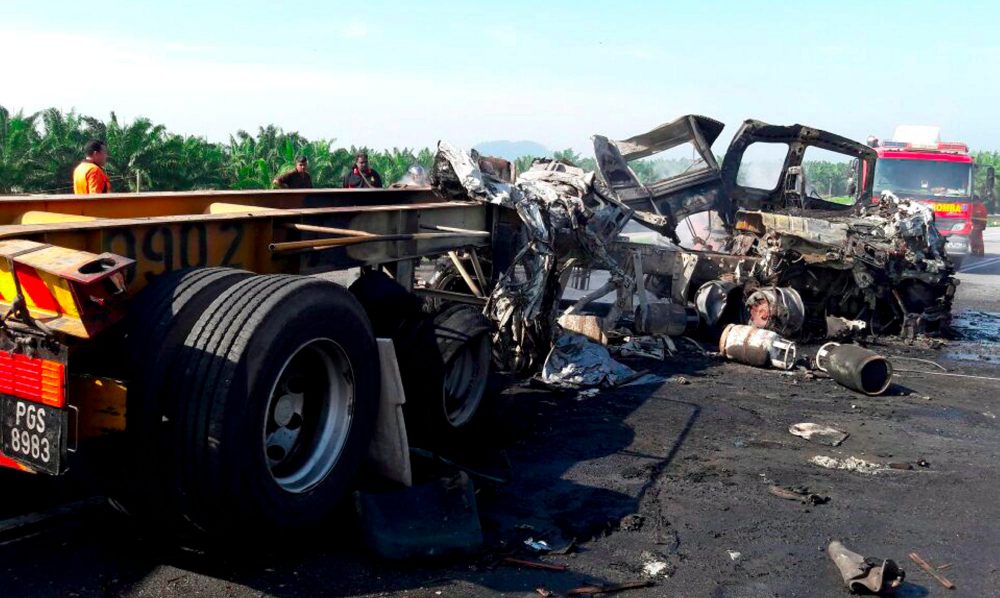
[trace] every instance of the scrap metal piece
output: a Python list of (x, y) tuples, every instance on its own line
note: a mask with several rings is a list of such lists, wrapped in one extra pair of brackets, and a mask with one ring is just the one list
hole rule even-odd
[(607, 336), (601, 326), (601, 317), (593, 315), (584, 315), (572, 313), (564, 313), (558, 320), (558, 324), (565, 330), (579, 334), (595, 342), (606, 346), (608, 342)]
[(956, 585), (937, 571), (948, 567), (944, 566), (940, 566), (935, 569), (930, 563), (925, 560), (916, 552), (912, 552), (907, 556), (923, 570), (930, 575), (944, 587), (948, 589), (955, 589)]
[(719, 350), (722, 355), (732, 360), (760, 367), (770, 366), (785, 370), (791, 369), (795, 364), (797, 353), (796, 345), (773, 331), (742, 325), (730, 324), (723, 331), (719, 344)]
[(791, 434), (805, 439), (829, 446), (838, 446), (849, 437), (848, 433), (836, 429), (829, 426), (825, 426), (813, 423), (799, 423), (789, 426), (789, 432)]
[(893, 560), (865, 557), (848, 549), (839, 541), (834, 540), (830, 543), (827, 550), (828, 554), (840, 573), (849, 590), (854, 593), (865, 591), (877, 594), (890, 593), (902, 584), (905, 577), (905, 571), (898, 566)]
[(881, 355), (857, 345), (844, 345), (833, 342), (824, 345), (817, 351), (815, 362), (816, 368), (828, 374), (840, 384), (846, 387), (871, 396), (876, 396), (884, 393), (891, 383), (893, 371), (891, 363)]
[(776, 485), (772, 485), (767, 489), (771, 495), (787, 500), (797, 501), (809, 505), (818, 505), (825, 504), (830, 501), (830, 497), (817, 494), (809, 491), (808, 487), (800, 486), (788, 487), (784, 487)]
[(826, 321), (828, 338), (848, 338), (855, 334), (864, 332), (867, 327), (867, 323), (861, 320), (849, 320), (843, 317), (827, 316)]
[(879, 474), (877, 473), (888, 471), (886, 467), (879, 463), (866, 461), (852, 456), (842, 459), (821, 455), (817, 455), (808, 460), (810, 463), (827, 469), (840, 470), (844, 470), (864, 474)]
[(660, 360), (664, 359), (668, 353), (661, 338), (656, 336), (647, 336), (645, 337), (626, 337), (625, 342), (621, 346), (617, 348), (617, 352), (623, 357), (643, 357)]
[(642, 581), (627, 582), (619, 584), (584, 586), (578, 587), (567, 591), (567, 596), (607, 594), (619, 592), (627, 590), (651, 587), (656, 584), (651, 580), (640, 580)]
[(494, 346), (503, 365), (517, 372), (535, 369), (550, 349), (562, 291), (560, 273), (572, 259), (575, 266), (610, 270), (613, 287), (634, 287), (632, 279), (607, 250), (631, 216), (632, 210), (616, 199), (613, 192), (600, 194), (594, 188), (595, 175), (558, 161), (537, 161), (512, 184), (483, 171), (473, 156), (441, 141), (433, 165), (432, 182), (438, 191), (448, 196), (467, 198), (505, 207), (515, 211), (524, 228), (526, 239), (491, 291), (484, 313), (497, 324)]
[(542, 382), (551, 386), (567, 388), (577, 388), (591, 386), (616, 386), (634, 379), (636, 372), (630, 368), (612, 359), (606, 348), (589, 340), (580, 334), (564, 333), (555, 340), (542, 368), (541, 377)]

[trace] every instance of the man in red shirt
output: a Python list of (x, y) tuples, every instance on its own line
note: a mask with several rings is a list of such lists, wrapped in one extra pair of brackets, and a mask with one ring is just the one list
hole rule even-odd
[(107, 146), (105, 142), (100, 140), (91, 140), (85, 147), (85, 158), (75, 169), (73, 175), (73, 186), (75, 194), (94, 194), (109, 193), (111, 189), (109, 178), (103, 169), (108, 157)]
[(359, 152), (356, 156), (356, 161), (353, 167), (344, 178), (343, 185), (344, 188), (382, 188), (382, 182), (380, 174), (368, 166), (368, 155), (364, 152)]

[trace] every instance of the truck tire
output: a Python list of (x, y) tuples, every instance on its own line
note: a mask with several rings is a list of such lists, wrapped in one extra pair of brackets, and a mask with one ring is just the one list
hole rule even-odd
[(380, 391), (379, 359), (371, 326), (360, 304), (342, 286), (314, 278), (294, 276), (255, 276), (236, 283), (211, 304), (188, 335), (176, 369), (173, 412), (174, 487), (178, 514), (199, 531), (239, 538), (248, 533), (255, 537), (303, 530), (326, 520), (350, 488), (373, 434)]
[(404, 409), (408, 430), (418, 444), (442, 444), (454, 440), (456, 435), (470, 428), (481, 410), (487, 391), (492, 361), (492, 324), (474, 305), (449, 305), (439, 312), (415, 324), (409, 332), (394, 340), (406, 397)]
[[(365, 272), (349, 289), (362, 304), (377, 334), (393, 340), (406, 397), (404, 409), (409, 438), (423, 446), (447, 444), (476, 420), (486, 395), (492, 360), (491, 323), (477, 308), (468, 305), (449, 303), (428, 315), (420, 308), (419, 299), (382, 272)], [(452, 270), (459, 283), (465, 284), (456, 271)]]
[(144, 517), (154, 516), (162, 511), (162, 465), (164, 461), (164, 387), (178, 350), (206, 307), (223, 292), (238, 281), (251, 276), (249, 272), (228, 268), (203, 268), (170, 272), (159, 276), (138, 295), (130, 307), (126, 322), (126, 354), (128, 389), (126, 404), (125, 449), (121, 451), (123, 468), (114, 475), (109, 493), (113, 506), (126, 513)]

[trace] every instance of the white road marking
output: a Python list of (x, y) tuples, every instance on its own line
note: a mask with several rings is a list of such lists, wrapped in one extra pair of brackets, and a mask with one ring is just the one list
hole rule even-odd
[(1000, 257), (995, 257), (983, 260), (982, 260), (961, 268), (958, 272), (966, 272), (995, 264), (1000, 263)]

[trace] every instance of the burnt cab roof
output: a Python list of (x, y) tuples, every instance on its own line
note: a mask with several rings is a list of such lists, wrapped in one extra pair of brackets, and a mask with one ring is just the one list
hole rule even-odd
[[(688, 215), (709, 210), (717, 211), (728, 224), (732, 224), (737, 210), (742, 209), (770, 211), (796, 207), (807, 209), (842, 210), (852, 208), (806, 194), (802, 160), (807, 147), (816, 147), (854, 158), (855, 178), (866, 182), (855, 191), (855, 204), (870, 204), (872, 189), (871, 177), (857, 176), (859, 168), (871, 173), (877, 154), (872, 148), (836, 134), (798, 124), (783, 126), (752, 120), (744, 121), (732, 140), (720, 166), (710, 148), (724, 127), (723, 123), (704, 116), (686, 115), (642, 134), (616, 141), (600, 135), (593, 136), (595, 154), (599, 175), (621, 200), (636, 210), (651, 210), (666, 218), (673, 227)], [(778, 182), (774, 189), (761, 189), (739, 185), (738, 175), (745, 152), (753, 143), (778, 143), (788, 145)], [(642, 184), (627, 163), (685, 144), (690, 143), (700, 159), (685, 172), (651, 183)]]

